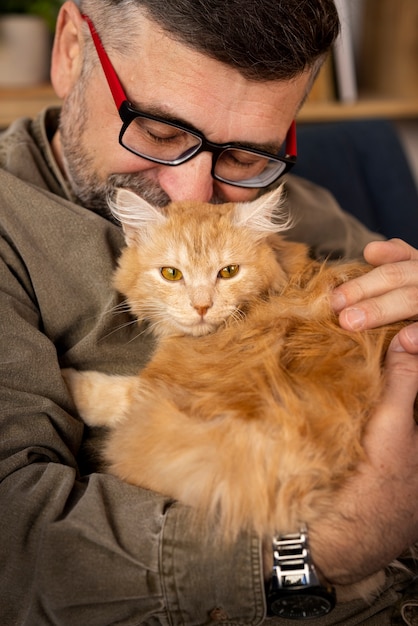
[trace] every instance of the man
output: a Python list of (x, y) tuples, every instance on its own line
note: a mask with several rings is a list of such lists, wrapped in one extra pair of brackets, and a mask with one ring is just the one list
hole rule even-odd
[[(331, 0), (256, 0), (83, 0), (80, 9), (70, 0), (64, 3), (58, 19), (51, 74), (55, 91), (64, 100), (59, 128), (53, 110), (33, 122), (18, 120), (0, 139), (1, 287), (0, 310), (1, 340), (0, 441), (1, 458), (0, 611), (2, 624), (202, 624), (220, 620), (238, 624), (259, 624), (265, 616), (264, 578), (270, 580), (273, 562), (271, 542), (244, 535), (228, 550), (217, 545), (194, 523), (191, 510), (160, 495), (129, 486), (108, 475), (97, 473), (82, 445), (86, 434), (60, 376), (62, 366), (132, 374), (148, 359), (153, 339), (139, 334), (112, 291), (110, 277), (124, 238), (108, 216), (105, 199), (114, 186), (126, 186), (160, 204), (183, 199), (218, 201), (250, 199), (274, 183), (287, 161), (276, 156), (311, 85), (313, 76), (337, 32), (337, 17)], [(412, 414), (418, 386), (418, 328), (412, 324), (394, 340), (387, 358), (387, 391), (364, 439), (369, 455), (356, 476), (336, 498), (334, 515), (308, 530), (312, 555), (321, 582), (354, 583), (387, 564), (418, 538), (418, 437)], [(367, 258), (377, 269), (335, 291), (335, 303), (343, 326), (365, 328), (417, 315), (418, 252), (402, 242), (378, 242), (367, 247)], [(357, 256), (374, 236), (341, 212), (327, 193), (290, 176), (287, 184), (289, 204), (300, 220), (291, 237), (307, 241), (318, 255), (330, 253)], [(342, 604), (312, 623), (389, 624), (395, 604), (408, 599), (412, 574), (390, 575), (380, 596), (370, 605), (360, 601)], [(188, 161), (176, 142), (194, 152)], [(224, 163), (232, 163), (233, 173), (224, 174)], [(247, 175), (253, 164), (260, 168), (257, 175)], [(289, 623), (277, 616), (272, 623)]]

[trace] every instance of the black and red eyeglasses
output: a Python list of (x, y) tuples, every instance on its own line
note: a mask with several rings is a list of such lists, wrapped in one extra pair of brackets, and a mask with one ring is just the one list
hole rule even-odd
[(267, 187), (288, 171), (295, 164), (297, 156), (296, 143), (296, 125), (294, 120), (288, 130), (283, 154), (273, 154), (237, 143), (220, 144), (209, 141), (200, 131), (136, 109), (130, 104), (114, 68), (105, 50), (93, 23), (87, 15), (81, 15), (88, 25), (98, 56), (122, 123), (118, 142), (133, 154), (153, 162), (169, 166), (176, 166), (186, 162), (205, 150), (213, 154), (211, 174), (213, 178), (223, 183), (246, 188), (262, 188)]

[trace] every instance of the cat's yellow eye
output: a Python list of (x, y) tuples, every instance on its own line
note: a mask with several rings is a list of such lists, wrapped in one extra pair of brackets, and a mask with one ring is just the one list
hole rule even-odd
[(181, 271), (176, 268), (172, 267), (163, 267), (159, 269), (161, 274), (166, 280), (171, 281), (178, 281), (182, 279), (183, 275)]
[(239, 265), (233, 264), (232, 264), (223, 268), (218, 272), (218, 276), (219, 278), (228, 279), (233, 277), (236, 276), (239, 271)]

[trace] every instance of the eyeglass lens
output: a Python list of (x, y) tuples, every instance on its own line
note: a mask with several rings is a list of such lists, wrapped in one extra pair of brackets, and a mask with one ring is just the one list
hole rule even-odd
[[(125, 128), (121, 138), (122, 145), (138, 155), (166, 164), (176, 165), (185, 161), (199, 151), (203, 141), (199, 136), (170, 124), (137, 115)], [(274, 181), (286, 168), (286, 163), (268, 158), (246, 149), (232, 148), (225, 148), (216, 155), (213, 174), (224, 182), (238, 183), (243, 182), (256, 185), (260, 184), (267, 185)]]
[(200, 147), (201, 141), (199, 137), (185, 131), (169, 124), (138, 116), (134, 118), (128, 126), (123, 134), (122, 141), (124, 146), (135, 152), (138, 152), (155, 159), (170, 162), (175, 162), (182, 157), (190, 152)]

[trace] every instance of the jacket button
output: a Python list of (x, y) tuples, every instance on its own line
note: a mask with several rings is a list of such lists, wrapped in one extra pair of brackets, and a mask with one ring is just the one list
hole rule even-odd
[(225, 621), (229, 619), (229, 618), (228, 614), (224, 611), (224, 609), (218, 607), (209, 612), (209, 616), (212, 621)]

